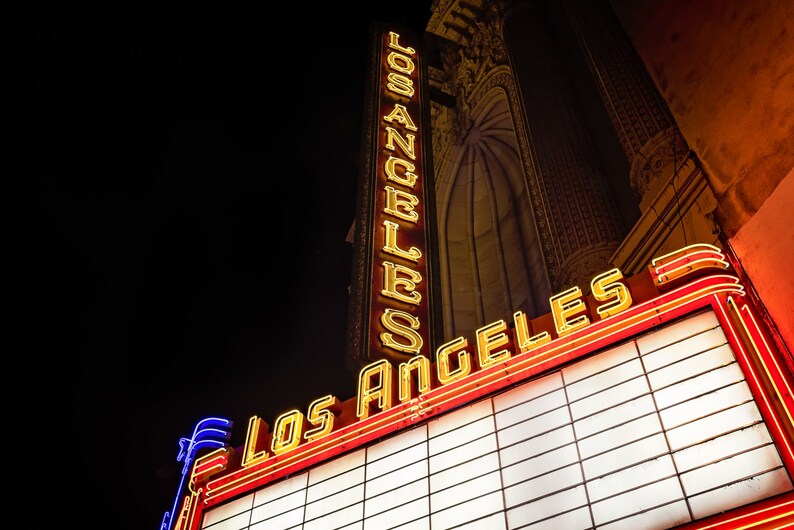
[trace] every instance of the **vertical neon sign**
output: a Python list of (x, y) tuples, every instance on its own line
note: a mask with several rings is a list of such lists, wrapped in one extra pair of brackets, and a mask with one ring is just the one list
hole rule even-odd
[(395, 364), (406, 361), (418, 355), (430, 356), (429, 268), (427, 254), (425, 179), (423, 173), (423, 133), (418, 39), (410, 35), (383, 30), (379, 40), (379, 72), (376, 114), (377, 121), (373, 212), (371, 277), (368, 350), (370, 359), (386, 359)]

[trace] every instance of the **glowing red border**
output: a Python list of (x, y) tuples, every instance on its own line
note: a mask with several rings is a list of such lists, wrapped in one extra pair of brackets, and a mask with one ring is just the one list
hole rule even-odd
[[(713, 309), (735, 354), (789, 474), (794, 470), (794, 447), (788, 433), (793, 431), (790, 411), (794, 410), (791, 376), (777, 357), (747, 300), (737, 276), (721, 273), (700, 277), (611, 317), (606, 318), (524, 354), (516, 354), (505, 361), (473, 373), (464, 378), (433, 389), (422, 395), (340, 429), (328, 437), (306, 443), (289, 452), (207, 482), (185, 499), (185, 507), (174, 530), (197, 530), (204, 510), (285, 476), (293, 474), (416, 424), (584, 356), (621, 342), (666, 323), (708, 307)], [(792, 492), (680, 526), (688, 530), (755, 528), (784, 528), (794, 524), (794, 492)], [(222, 449), (196, 460), (193, 477), (198, 480), (226, 468), (228, 461), (226, 450)], [(752, 360), (751, 356), (759, 363), (760, 370)]]

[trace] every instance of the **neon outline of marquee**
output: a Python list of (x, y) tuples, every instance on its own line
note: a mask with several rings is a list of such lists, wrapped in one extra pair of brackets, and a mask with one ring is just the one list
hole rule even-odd
[[(341, 428), (330, 436), (303, 444), (294, 450), (213, 480), (211, 476), (226, 470), (230, 459), (229, 447), (218, 449), (196, 460), (189, 484), (190, 493), (185, 498), (173, 530), (199, 530), (203, 511), (222, 502), (411, 426), (484, 396), (491, 394), (611, 345), (617, 344), (668, 322), (709, 307), (713, 309), (744, 374), (755, 401), (768, 427), (788, 473), (794, 475), (794, 447), (792, 443), (794, 400), (791, 376), (778, 359), (758, 321), (737, 276), (724, 273), (729, 266), (722, 252), (714, 246), (700, 244), (692, 246), (653, 260), (649, 268), (655, 284), (661, 287), (698, 272), (699, 276), (615, 315), (605, 318), (526, 353), (514, 355), (507, 360), (473, 373), (462, 379), (430, 390), (424, 394)], [(794, 491), (737, 508), (677, 527), (686, 530), (728, 530), (758, 528), (787, 523), (794, 525)]]

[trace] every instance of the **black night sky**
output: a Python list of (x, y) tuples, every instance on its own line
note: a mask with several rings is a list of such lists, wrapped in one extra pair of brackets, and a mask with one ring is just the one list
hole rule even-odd
[[(222, 3), (165, 8), (70, 6), (41, 11), (31, 6), (19, 22), (12, 55), (27, 99), (33, 100), (18, 139), (33, 148), (28, 167), (42, 214), (35, 221), (46, 235), (36, 244), (41, 255), (31, 270), (46, 293), (37, 318), (54, 322), (46, 332), (61, 345), (38, 381), (58, 391), (48, 414), (60, 418), (52, 429), (79, 429), (80, 478), (86, 481), (72, 505), (78, 527), (155, 530), (176, 494), (181, 466), (176, 460), (179, 437), (190, 435), (196, 421), (215, 414), (235, 421), (231, 445), (242, 445), (248, 418), (255, 413), (270, 424), (279, 414), (332, 392), (342, 401), (355, 395), (355, 375), (344, 367), (344, 353), (352, 247), (345, 241), (355, 210), (369, 21), (375, 19), (402, 24), (421, 34), (430, 15), (429, 2), (394, 3), (272, 5), (265, 2), (232, 7)], [(55, 511), (54, 520), (64, 524), (64, 513)]]

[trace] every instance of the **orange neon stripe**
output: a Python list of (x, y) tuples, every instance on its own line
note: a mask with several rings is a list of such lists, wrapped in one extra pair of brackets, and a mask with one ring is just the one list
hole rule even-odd
[[(728, 262), (718, 259), (712, 256), (702, 258), (695, 260), (687, 259), (691, 256), (686, 257), (657, 268), (655, 272), (658, 278), (660, 284), (672, 281), (681, 277), (693, 271), (713, 267), (723, 269), (728, 269)], [(679, 261), (684, 261), (684, 263), (675, 267), (669, 267)]]
[[(789, 410), (792, 403), (792, 390), (779, 365), (776, 358), (773, 354), (771, 349), (765, 339), (755, 318), (748, 305), (744, 304), (741, 308), (749, 318), (753, 325), (754, 330), (750, 330), (747, 325), (746, 318), (741, 318), (741, 322), (750, 340), (751, 344), (759, 357), (768, 376), (776, 381), (781, 385), (785, 387), (786, 393), (781, 393), (776, 384), (775, 389), (781, 401), (787, 404), (785, 410), (790, 424), (794, 427), (794, 420), (791, 415)], [(772, 373), (766, 363), (766, 359), (771, 359), (775, 369)], [(757, 339), (764, 345), (764, 355), (758, 347)], [(741, 315), (738, 307), (734, 310)]]
[(794, 453), (788, 440), (779, 422), (776, 414), (768, 399), (767, 393), (764, 389), (759, 380), (758, 375), (755, 370), (743, 343), (739, 338), (736, 332), (735, 326), (729, 318), (722, 304), (719, 304), (718, 307), (723, 317), (724, 326), (728, 329), (733, 338), (732, 345), (740, 352), (746, 380), (748, 372), (751, 377), (748, 382), (750, 382), (756, 396), (760, 396), (763, 406), (764, 417), (769, 423), (770, 419), (774, 429), (772, 429), (778, 444), (782, 444), (786, 450), (786, 454), (781, 455), (786, 462), (786, 466), (789, 473), (794, 467)]

